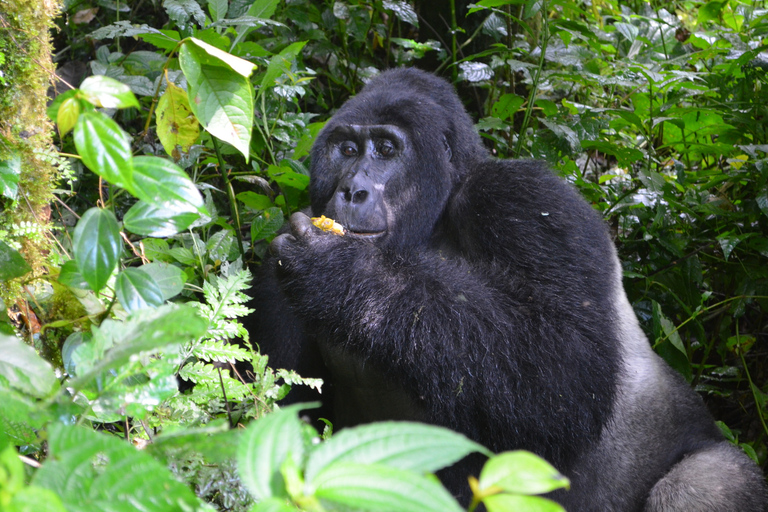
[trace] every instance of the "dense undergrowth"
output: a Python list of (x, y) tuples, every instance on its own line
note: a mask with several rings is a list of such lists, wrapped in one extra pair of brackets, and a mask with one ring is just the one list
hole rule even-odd
[[(387, 1), (169, 0), (154, 2), (66, 1), (54, 37), (61, 84), (48, 112), (58, 129), (57, 154), (48, 156), (65, 174), (52, 207), (54, 231), (13, 223), (5, 212), (19, 205), (17, 159), (0, 160), (0, 286), (8, 313), (0, 325), (0, 510), (248, 510), (258, 498), (258, 510), (317, 510), (357, 506), (351, 491), (381, 480), (402, 491), (380, 497), (390, 510), (452, 510), (457, 507), (436, 483), (415, 473), (434, 470), (480, 447), (450, 433), (417, 426), (379, 425), (332, 436), (301, 425), (290, 408), (256, 422), (293, 386), (321, 384), (268, 365), (236, 319), (244, 317), (250, 267), (258, 263), (288, 214), (307, 205), (308, 150), (323, 121), (371, 76), (385, 67), (416, 65), (453, 79), (489, 148), (499, 157), (542, 158), (577, 187), (610, 224), (624, 266), (626, 290), (655, 349), (704, 396), (727, 435), (765, 468), (768, 436), (768, 115), (768, 9), (756, 2), (482, 1), (476, 4)], [(492, 460), (474, 484), (475, 495), (491, 510), (547, 504), (532, 495), (564, 484), (549, 467), (522, 454), (506, 454)], [(30, 235), (55, 237), (45, 276), (32, 278), (19, 242)], [(364, 456), (350, 448), (378, 439), (395, 439)], [(541, 475), (529, 488), (514, 485), (516, 470)], [(0, 45), (0, 85), (14, 82)], [(399, 461), (391, 466), (368, 464), (387, 457)]]

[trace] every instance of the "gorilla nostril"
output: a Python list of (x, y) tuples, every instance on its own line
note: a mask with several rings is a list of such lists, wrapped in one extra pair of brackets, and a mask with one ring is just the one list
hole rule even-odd
[(355, 192), (351, 199), (352, 203), (354, 204), (358, 204), (363, 203), (366, 199), (369, 193), (365, 190), (360, 190), (356, 192)]

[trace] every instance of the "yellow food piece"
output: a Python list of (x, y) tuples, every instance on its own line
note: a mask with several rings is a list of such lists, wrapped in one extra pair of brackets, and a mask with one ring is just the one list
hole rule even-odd
[(343, 226), (332, 219), (328, 218), (323, 215), (319, 217), (315, 217), (311, 218), (312, 223), (317, 227), (325, 231), (329, 231), (337, 235), (343, 236), (345, 231)]

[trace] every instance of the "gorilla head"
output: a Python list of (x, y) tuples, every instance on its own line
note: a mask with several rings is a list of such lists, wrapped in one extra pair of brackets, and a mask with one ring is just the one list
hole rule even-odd
[(386, 73), (375, 78), (356, 96), (343, 105), (320, 133), (313, 148), (310, 193), (313, 214), (334, 218), (346, 228), (350, 234), (374, 240), (380, 245), (402, 248), (422, 244), (428, 240), (452, 190), (474, 163), (485, 156), (485, 151), (469, 117), (447, 82), (412, 69)]

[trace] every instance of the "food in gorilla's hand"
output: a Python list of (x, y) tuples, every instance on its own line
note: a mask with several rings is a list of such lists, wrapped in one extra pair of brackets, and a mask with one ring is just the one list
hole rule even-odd
[(312, 217), (311, 220), (314, 225), (324, 231), (328, 231), (340, 236), (344, 235), (345, 231), (344, 227), (340, 224), (332, 219), (322, 215), (319, 217)]

